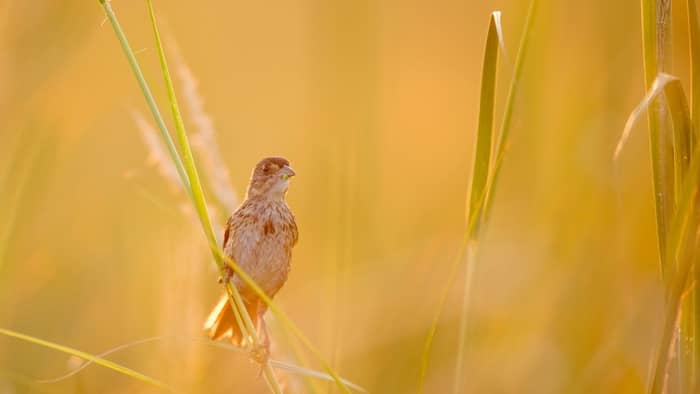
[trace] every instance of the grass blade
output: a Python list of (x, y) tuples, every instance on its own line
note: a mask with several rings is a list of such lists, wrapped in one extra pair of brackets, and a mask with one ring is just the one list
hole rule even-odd
[[(653, 182), (653, 187), (655, 202), (660, 269), (663, 277), (665, 277), (669, 268), (664, 258), (666, 254), (666, 238), (668, 233), (670, 219), (673, 211), (674, 191), (672, 148), (669, 135), (663, 131), (662, 103), (658, 100), (651, 100), (647, 114), (650, 142)], [(647, 91), (651, 90), (657, 75), (661, 72), (668, 43), (667, 29), (670, 18), (663, 20), (659, 20), (666, 12), (664, 7), (658, 5), (656, 0), (642, 0), (642, 20), (643, 52), (645, 87)]]
[(499, 37), (500, 27), (500, 11), (494, 11), (490, 18), (483, 63), (481, 85), (480, 102), (477, 132), (477, 137), (471, 184), (467, 206), (467, 222), (476, 224), (468, 230), (470, 238), (478, 233), (479, 219), (482, 212), (483, 202), (485, 195), (485, 190), (489, 174), (491, 163), (496, 78), (498, 64), (499, 44), (503, 39)]
[(186, 190), (189, 192), (189, 180), (185, 172), (184, 167), (165, 123), (161, 115), (154, 98), (149, 89), (139, 65), (134, 54), (110, 4), (109, 0), (98, 0), (103, 7), (121, 46), (127, 58), (154, 118), (179, 175), (182, 180)]
[[(681, 368), (683, 388), (690, 392), (696, 392), (698, 388), (698, 383), (700, 363), (700, 344), (697, 337), (700, 332), (700, 314), (698, 310), (700, 306), (700, 292), (697, 288), (697, 284), (700, 279), (700, 270), (694, 260), (690, 275), (695, 285), (690, 286), (689, 294), (684, 298), (681, 308), (681, 325), (680, 346)], [(698, 139), (697, 134), (700, 130), (700, 87), (698, 83), (700, 75), (700, 25), (697, 14), (696, 0), (687, 0), (688, 29), (689, 33), (690, 75), (690, 94), (691, 98), (690, 113), (691, 126), (688, 135), (688, 151), (693, 152)], [(686, 179), (684, 173), (682, 179)]]
[(694, 148), (694, 145), (697, 140), (697, 135), (700, 131), (700, 39), (700, 21), (698, 20), (696, 0), (687, 0), (689, 36), (689, 47), (691, 70), (690, 86), (691, 98), (691, 117), (693, 132), (691, 147), (691, 152)]
[[(216, 244), (216, 240), (207, 211), (204, 195), (189, 144), (175, 96), (172, 82), (168, 71), (163, 48), (157, 28), (151, 2), (149, 0), (148, 4), (155, 35), (157, 41), (161, 65), (168, 90), (168, 94), (174, 117), (176, 121), (178, 139), (180, 143), (184, 158), (184, 167), (175, 149), (170, 150), (174, 161), (178, 168), (178, 172), (185, 182), (188, 192), (194, 203), (197, 211), (211, 251), (219, 268), (223, 270), (224, 264), (229, 265), (253, 291), (257, 293), (286, 328), (292, 332), (320, 361), (326, 371), (342, 391), (348, 393), (349, 389), (332, 369), (319, 352), (294, 324), (272, 301), (237, 264), (224, 254)], [(153, 103), (152, 113), (158, 124), (162, 126), (164, 138), (170, 138), (161, 116), (156, 107), (149, 89), (131, 49), (111, 7), (108, 0), (99, 0), (105, 10), (126, 55), (130, 60), (132, 69), (149, 104)], [(240, 296), (233, 287), (227, 284), (226, 288), (232, 307), (239, 304), (239, 309), (245, 310)], [(241, 313), (248, 332), (254, 333), (252, 322), (246, 313)], [(275, 376), (270, 367), (265, 366), (265, 375)], [(191, 184), (190, 177), (193, 179)]]
[[(527, 50), (538, 3), (537, 0), (531, 0), (529, 5), (525, 23), (521, 37), (504, 110), (503, 118), (498, 136), (498, 141), (495, 146), (495, 158), (491, 175), (488, 179), (484, 199), (478, 200), (473, 211), (480, 211), (484, 208), (484, 218), (479, 222), (486, 225), (495, 191), (495, 189), (506, 150), (509, 136), (514, 105), (520, 83), (524, 61)], [(455, 259), (451, 265), (446, 284), (441, 291), (440, 299), (425, 341), (421, 359), (421, 366), (417, 393), (423, 393), (428, 368), (430, 351), (437, 329), (437, 325), (445, 305), (449, 291), (454, 283), (458, 267), (466, 255), (468, 240), (476, 233), (472, 230), (477, 228), (477, 219), (480, 215), (468, 215), (468, 220), (464, 243), (462, 243)]]
[(667, 85), (675, 81), (679, 83), (677, 78), (668, 74), (660, 74), (652, 83), (650, 88), (643, 99), (631, 113), (627, 120), (620, 138), (617, 144), (614, 152), (613, 159), (617, 160), (621, 154), (631, 134), (633, 128), (641, 116), (645, 111), (649, 111), (656, 97), (662, 94)]
[(42, 346), (68, 354), (72, 355), (107, 368), (162, 389), (173, 392), (173, 390), (164, 383), (116, 363), (104, 359), (79, 350), (44, 340), (20, 333), (6, 329), (0, 327), (0, 334)]
[(495, 192), (495, 185), (497, 184), (505, 154), (508, 146), (512, 122), (512, 117), (515, 105), (515, 99), (518, 93), (522, 74), (523, 67), (529, 45), (533, 23), (536, 13), (538, 4), (538, 0), (531, 0), (528, 10), (514, 66), (513, 73), (506, 100), (504, 110), (503, 117), (498, 135), (498, 141), (496, 145), (494, 165), (485, 203), (486, 214), (484, 220), (488, 220)]
[(457, 393), (462, 392), (464, 375), (463, 376), (468, 309), (473, 277), (475, 258), (478, 243), (477, 236), (479, 230), (486, 190), (491, 164), (491, 160), (496, 83), (496, 76), (498, 67), (499, 45), (503, 40), (499, 36), (500, 30), (500, 11), (496, 11), (491, 14), (486, 42), (482, 72), (479, 114), (476, 147), (467, 212), (467, 223), (474, 223), (473, 227), (467, 229), (466, 265), (459, 333), (453, 392)]
[[(700, 255), (696, 253), (698, 230), (700, 222), (700, 212), (697, 208), (700, 165), (700, 149), (696, 146), (691, 161), (689, 153), (691, 137), (691, 122), (686, 98), (679, 79), (667, 74), (661, 74), (652, 82), (652, 88), (630, 116), (615, 151), (615, 157), (618, 157), (636, 122), (644, 110), (651, 110), (654, 102), (663, 93), (672, 125), (676, 148), (675, 163), (670, 163), (676, 170), (675, 183), (683, 185), (676, 188), (678, 200), (672, 219), (669, 223), (668, 243), (661, 261), (665, 261), (667, 270), (665, 280), (667, 288), (664, 324), (654, 364), (652, 381), (648, 391), (653, 394), (664, 393), (668, 385), (672, 356), (678, 336), (682, 302), (689, 302), (683, 296), (688, 286), (688, 279), (696, 260)], [(694, 355), (685, 351), (694, 344), (679, 340), (683, 351), (680, 359), (682, 385), (694, 384), (687, 379), (693, 375), (688, 370), (694, 368)], [(683, 336), (694, 332), (683, 329)], [(674, 270), (668, 270), (670, 263), (674, 263)]]
[[(151, 0), (147, 0), (148, 10), (157, 48), (171, 111), (175, 125), (177, 138), (182, 155), (186, 173), (190, 181), (191, 195), (204, 232), (208, 240), (218, 266), (222, 271), (224, 267), (223, 260), (216, 258), (218, 247), (216, 243), (216, 238), (208, 211), (206, 200), (185, 128), (167, 63), (164, 50), (158, 29), (152, 2)], [(242, 332), (246, 331), (252, 336), (255, 347), (260, 343), (251, 319), (236, 288), (227, 283), (225, 288), (229, 294), (234, 314), (238, 310), (246, 327), (241, 327)], [(267, 361), (262, 368), (265, 377), (273, 392), (281, 394), (282, 389), (270, 365)]]
[[(95, 358), (100, 359), (112, 354), (128, 349), (148, 343), (171, 340), (181, 342), (191, 342), (211, 347), (219, 348), (238, 353), (244, 352), (242, 348), (220, 341), (216, 341), (204, 340), (200, 338), (195, 338), (172, 336), (155, 336), (137, 340), (114, 347), (95, 356)], [(270, 363), (274, 368), (287, 371), (293, 374), (328, 381), (334, 380), (330, 375), (310, 369), (305, 368), (279, 360), (270, 359)], [(31, 382), (46, 384), (59, 382), (77, 374), (95, 362), (92, 360), (88, 360), (76, 368), (66, 373), (54, 378), (40, 380)], [(346, 379), (341, 378), (344, 383), (357, 392), (367, 393), (366, 389)]]
[(700, 223), (700, 185), (699, 181), (700, 165), (700, 149), (696, 148), (691, 163), (688, 179), (684, 183), (683, 191), (679, 203), (678, 209), (674, 217), (669, 236), (669, 246), (666, 258), (670, 261), (678, 261), (678, 271), (670, 280), (664, 320), (664, 325), (653, 370), (653, 379), (649, 390), (653, 394), (660, 394), (665, 392), (668, 381), (670, 362), (672, 358), (674, 342), (676, 335), (681, 301), (686, 290), (690, 285), (688, 279), (692, 267), (697, 264), (700, 257), (699, 249)]

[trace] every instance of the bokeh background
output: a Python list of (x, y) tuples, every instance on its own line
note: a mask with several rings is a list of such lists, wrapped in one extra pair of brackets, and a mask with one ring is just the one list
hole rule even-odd
[[(297, 171), (288, 198), (301, 230), (290, 279), (275, 299), (342, 375), (376, 393), (409, 393), (417, 389), (422, 348), (464, 231), (464, 205), (473, 154), (483, 51), (490, 11), (502, 9), (506, 52), (499, 76), (498, 121), (527, 9), (527, 1), (293, 1), (275, 3), (155, 1), (174, 67), (187, 65), (216, 133), (197, 154), (201, 164), (220, 152), (222, 162), (204, 169), (216, 222), (222, 224), (230, 212), (227, 203), (217, 203), (215, 189), (227, 177), (240, 200), (252, 167), (262, 156), (284, 155)], [(145, 102), (98, 2), (94, 1), (0, 1), (0, 326), (97, 354), (123, 344), (155, 336), (171, 338), (138, 345), (110, 355), (110, 359), (167, 382), (181, 392), (222, 393), (264, 393), (268, 390), (245, 355), (204, 345), (201, 324), (221, 291), (202, 233), (184, 194), (164, 173), (136, 118), (150, 119)], [(613, 149), (629, 113), (643, 96), (639, 1), (540, 1), (514, 115), (514, 126), (491, 221), (481, 247), (470, 305), (463, 386), (469, 393), (643, 393), (661, 322), (663, 291), (659, 281), (646, 127), (639, 124), (620, 160), (612, 161)], [(94, 365), (71, 377), (51, 384), (36, 381), (61, 376), (77, 363), (61, 353), (4, 337), (0, 338), (0, 393), (90, 393), (157, 392), (151, 386)], [(447, 393), (453, 385), (464, 266), (440, 320), (426, 380), (426, 393)], [(168, 110), (145, 1), (117, 0), (112, 3), (166, 116)], [(674, 72), (687, 80), (687, 34), (682, 23), (673, 27)], [(300, 364), (284, 330), (270, 316), (277, 358)], [(295, 375), (284, 375), (290, 390), (307, 391)], [(185, 110), (190, 133), (197, 134), (201, 124)], [(674, 4), (674, 18), (685, 20), (683, 6)], [(319, 391), (333, 391), (324, 382)]]

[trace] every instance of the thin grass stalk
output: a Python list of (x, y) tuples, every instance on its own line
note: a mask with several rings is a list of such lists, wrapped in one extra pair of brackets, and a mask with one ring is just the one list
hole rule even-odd
[(3, 218), (0, 228), (0, 273), (8, 257), (8, 252), (11, 242), (12, 235), (15, 230), (19, 212), (24, 200), (23, 195), (31, 178), (34, 167), (44, 145), (43, 141), (31, 141), (29, 144), (28, 153), (21, 153), (21, 139), (15, 150), (9, 157), (12, 168), (21, 168), (12, 176), (15, 180), (14, 188), (9, 187), (9, 177), (0, 179), (0, 190), (13, 190), (13, 192), (5, 193), (5, 200), (0, 200), (0, 202), (7, 213)]
[(482, 70), (479, 114), (477, 132), (477, 138), (471, 184), (467, 206), (467, 223), (474, 223), (473, 227), (467, 229), (468, 238), (466, 250), (466, 267), (464, 281), (463, 296), (460, 319), (457, 354), (455, 369), (453, 392), (458, 394), (463, 390), (466, 335), (469, 300), (473, 279), (475, 256), (478, 243), (477, 235), (479, 231), (480, 222), (485, 195), (491, 160), (496, 82), (499, 50), (500, 12), (495, 10), (490, 16)]
[[(507, 149), (511, 127), (511, 123), (515, 100), (519, 90), (523, 67), (529, 45), (532, 28), (539, 0), (530, 0), (527, 14), (516, 57), (513, 74), (509, 88), (504, 110), (504, 114), (494, 151), (495, 155), (494, 165), (487, 183), (485, 198), (477, 201), (475, 210), (485, 210), (481, 223), (487, 224), (490, 210), (495, 193), (495, 189), (499, 176), (502, 163)], [(457, 270), (465, 255), (470, 236), (477, 226), (477, 215), (473, 215), (468, 220), (464, 240), (449, 270), (447, 282), (441, 291), (440, 299), (431, 323), (423, 348), (417, 393), (423, 393), (429, 362), (430, 351), (437, 331), (437, 326), (448, 297), (449, 292), (455, 281)]]
[[(674, 344), (677, 335), (680, 313), (680, 305), (684, 294), (689, 285), (688, 279), (692, 266), (698, 263), (698, 225), (700, 221), (700, 211), (696, 208), (700, 201), (698, 197), (698, 189), (697, 176), (694, 184), (692, 181), (686, 182), (684, 197), (678, 213), (675, 217), (672, 232), (675, 236), (671, 240), (674, 246), (669, 245), (669, 255), (665, 257), (671, 259), (676, 258), (685, 263), (679, 265), (677, 273), (669, 283), (670, 288), (665, 310), (664, 325), (653, 370), (653, 378), (649, 393), (656, 394), (661, 394), (667, 391)], [(700, 161), (697, 149), (694, 160)], [(694, 169), (700, 172), (700, 166), (695, 165)]]
[(113, 29), (132, 69), (139, 85), (145, 97), (148, 106), (154, 118), (179, 175), (183, 182), (186, 191), (190, 194), (190, 184), (182, 162), (169, 133), (166, 125), (161, 115), (154, 98), (149, 89), (147, 83), (129, 43), (127, 38), (120, 25), (112, 8), (109, 0), (98, 0), (103, 7)]
[(512, 123), (512, 117), (515, 106), (515, 100), (518, 94), (522, 75), (523, 67), (529, 46), (533, 23), (534, 22), (539, 2), (538, 0), (531, 0), (528, 9), (514, 65), (512, 78), (510, 83), (504, 108), (503, 118), (501, 124), (498, 135), (498, 141), (496, 144), (493, 174), (488, 190), (487, 199), (485, 204), (486, 214), (485, 220), (488, 221), (488, 215), (493, 198), (501, 167), (509, 144), (509, 140)]
[(475, 226), (469, 229), (470, 238), (478, 233), (480, 217), (482, 213), (483, 202), (491, 164), (492, 143), (497, 70), (500, 38), (499, 40), (500, 11), (494, 11), (491, 16), (489, 23), (482, 70), (477, 135), (471, 185), (468, 195), (467, 208), (467, 223), (475, 222)]
[(469, 304), (474, 273), (478, 244), (478, 240), (472, 240), (467, 243), (465, 258), (465, 269), (464, 286), (462, 302), (462, 309), (460, 315), (460, 319), (458, 339), (458, 352), (455, 367), (455, 372), (453, 386), (453, 393), (461, 393), (464, 389), (464, 361), (466, 350), (466, 335), (468, 319)]
[[(674, 162), (675, 194), (677, 199), (681, 197), (683, 184), (688, 174), (691, 152), (692, 126), (689, 111), (683, 90), (679, 80), (675, 80), (666, 87), (666, 101), (671, 118), (674, 140)], [(695, 350), (696, 327), (695, 304), (696, 291), (692, 288), (689, 294), (683, 297), (680, 307), (681, 308), (678, 341), (679, 355), (678, 360), (679, 366), (681, 393), (692, 393), (695, 385), (697, 362)], [(695, 267), (690, 263), (690, 271), (687, 275), (692, 278)], [(686, 262), (676, 258), (675, 263), (676, 267)], [(678, 205), (679, 201), (674, 201), (675, 205)]]
[[(179, 109), (163, 48), (157, 26), (151, 0), (147, 0), (149, 10), (159, 53), (160, 61), (177, 130), (177, 134), (184, 157), (185, 168), (192, 181), (193, 193), (198, 212), (210, 240), (214, 242), (213, 249), (215, 257), (221, 251), (215, 244), (215, 238), (207, 210), (203, 192), (196, 169), (190, 146)], [(245, 308), (241, 297), (236, 288), (227, 283), (226, 288), (233, 309), (239, 325), (243, 320), (242, 332), (248, 331), (254, 346), (259, 346), (260, 342), (253, 324)], [(268, 384), (273, 392), (281, 392), (281, 388), (269, 363), (266, 363), (263, 370)], [(334, 376), (340, 388), (349, 391), (343, 382), (338, 376)], [(222, 259), (217, 259), (221, 269), (226, 262)], [(228, 257), (229, 265), (235, 266), (235, 262)], [(271, 304), (272, 300), (268, 298), (267, 302)], [(280, 313), (279, 309), (270, 307)], [(260, 295), (264, 293), (260, 288)], [(291, 323), (287, 318), (286, 323)], [(248, 279), (253, 282), (252, 278)]]
[[(655, 203), (660, 269), (662, 277), (666, 277), (669, 269), (668, 264), (664, 259), (666, 255), (667, 237), (670, 219), (673, 211), (673, 164), (671, 146), (667, 142), (667, 137), (662, 130), (662, 113), (660, 99), (651, 102), (647, 115), (649, 132), (653, 182), (653, 188)], [(642, 32), (645, 90), (651, 90), (654, 81), (661, 70), (659, 65), (664, 63), (658, 56), (663, 53), (664, 40), (659, 44), (659, 36), (663, 36), (665, 25), (659, 25), (657, 3), (664, 0), (642, 0)]]
[[(684, 188), (688, 180), (683, 178), (695, 179), (692, 170), (688, 171), (691, 122), (686, 99), (679, 79), (661, 72), (653, 81), (649, 90), (642, 101), (634, 110), (628, 119), (614, 154), (615, 158), (619, 157), (635, 123), (645, 111), (652, 111), (654, 103), (659, 103), (658, 98), (663, 95), (673, 130), (663, 131), (672, 135), (676, 148), (676, 152), (671, 152), (670, 159), (667, 155), (665, 161), (675, 159), (669, 163), (665, 162), (663, 167), (670, 167), (673, 175), (673, 194), (667, 194), (669, 198), (675, 194), (679, 200), (671, 200), (673, 211), (673, 222), (669, 221), (666, 237), (670, 237), (679, 222), (675, 217), (685, 218), (680, 210), (683, 206)], [(692, 386), (694, 362), (692, 338), (694, 334), (692, 323), (679, 318), (680, 299), (676, 292), (678, 276), (686, 278), (692, 270), (688, 261), (689, 257), (681, 258), (676, 254), (678, 245), (667, 244), (664, 255), (660, 257), (665, 275), (663, 279), (666, 286), (666, 296), (667, 310), (661, 337), (654, 364), (652, 382), (649, 388), (651, 393), (659, 393), (669, 384), (671, 353), (676, 346), (681, 353), (678, 362), (676, 379), (681, 388)], [(684, 302), (691, 302), (687, 296)], [(675, 345), (668, 342), (675, 341)]]
[(172, 392), (173, 391), (169, 386), (162, 382), (124, 366), (91, 354), (62, 345), (10, 330), (2, 328), (0, 328), (0, 334), (27, 342), (35, 344), (61, 352), (77, 357), (110, 369), (114, 371), (149, 384), (156, 387)]
[[(203, 195), (194, 196), (194, 191), (187, 176), (197, 174), (190, 149), (188, 171), (178, 172), (189, 187), (186, 189), (196, 206), (198, 214), (205, 213), (200, 219), (206, 234), (209, 247), (219, 268), (223, 270), (224, 264), (231, 267), (234, 271), (266, 304), (270, 310), (282, 323), (286, 328), (292, 332), (309, 351), (317, 357), (326, 371), (333, 379), (337, 386), (345, 393), (349, 393), (349, 389), (319, 352), (288, 317), (283, 313), (261, 289), (230, 257), (225, 255), (217, 245), (210, 225), (208, 231), (205, 225), (209, 221)], [(144, 95), (152, 100), (152, 96), (139, 67), (134, 55), (111, 7), (108, 0), (98, 0), (103, 7), (115, 31), (126, 56), (130, 59), (132, 70), (139, 81)], [(170, 138), (167, 129), (157, 108), (152, 113), (164, 130), (164, 138)], [(236, 304), (236, 298), (233, 294), (233, 289), (228, 283), (226, 289), (229, 296)], [(169, 149), (174, 162), (183, 162), (179, 158), (177, 151)], [(189, 145), (186, 134), (179, 136), (181, 142), (184, 142), (189, 150)], [(246, 326), (250, 327), (250, 319), (246, 323), (245, 314), (241, 314)], [(199, 186), (198, 190), (201, 191), (201, 182), (198, 181)]]
[(174, 59), (176, 73), (180, 82), (180, 87), (185, 104), (196, 131), (192, 136), (192, 146), (207, 179), (212, 193), (226, 212), (233, 212), (240, 203), (238, 194), (233, 186), (228, 168), (223, 160), (221, 152), (216, 142), (216, 131), (211, 118), (204, 109), (204, 102), (198, 91), (198, 83), (192, 71), (185, 62), (174, 40), (171, 36), (169, 41), (166, 37), (166, 46), (169, 50), (171, 59)]
[[(297, 339), (291, 336), (284, 330), (279, 330), (283, 336), (283, 340), (288, 347), (291, 347), (292, 355), (295, 362), (302, 365), (310, 365), (307, 357), (301, 345)], [(304, 375), (304, 383), (306, 388), (306, 392), (313, 394), (317, 394), (321, 392), (318, 386), (316, 381), (312, 380), (309, 375)], [(332, 383), (332, 378), (328, 376), (331, 380)]]
[[(700, 281), (700, 269), (695, 258), (691, 275), (693, 282), (691, 286), (691, 293), (684, 305), (683, 314), (685, 333), (683, 337), (688, 339), (686, 346), (687, 351), (692, 354), (691, 364), (685, 367), (690, 371), (690, 375), (686, 381), (691, 392), (696, 392), (700, 387), (700, 337), (700, 291), (697, 286)], [(700, 132), (700, 22), (698, 18), (696, 0), (687, 0), (687, 8), (689, 39), (690, 66), (690, 117), (691, 121), (690, 150), (694, 151), (698, 141), (698, 134)]]
[[(653, 375), (649, 391), (653, 394), (663, 394), (669, 385), (671, 366), (675, 343), (683, 344), (679, 334), (683, 334), (679, 328), (683, 295), (687, 289), (688, 279), (697, 256), (694, 252), (697, 245), (697, 232), (700, 222), (700, 211), (696, 208), (698, 192), (698, 183), (700, 168), (700, 149), (696, 146), (691, 160), (687, 151), (689, 146), (691, 124), (687, 103), (679, 79), (665, 74), (661, 74), (651, 83), (652, 87), (642, 102), (631, 114), (615, 153), (617, 158), (634, 123), (645, 109), (650, 110), (657, 97), (663, 93), (673, 129), (677, 151), (675, 156), (676, 162), (670, 164), (676, 167), (678, 174), (675, 181), (683, 185), (677, 189), (678, 201), (669, 225), (666, 253), (661, 259), (667, 263), (675, 262), (673, 269), (669, 269), (665, 278), (667, 286), (664, 324), (653, 368)], [(680, 379), (681, 387), (688, 387), (688, 367), (692, 367), (692, 358), (683, 355), (679, 358), (680, 366)]]
[[(142, 73), (140, 67), (114, 12), (108, 0), (100, 0), (107, 16), (110, 21), (137, 80), (160, 130), (174, 164), (181, 179), (188, 195), (194, 202), (199, 216), (208, 239), (215, 238), (210, 224), (208, 232), (205, 223), (209, 222), (209, 217), (206, 213), (203, 220), (201, 205), (203, 201), (202, 194), (199, 195), (199, 204), (196, 196), (190, 181), (190, 175), (185, 168), (163, 119)], [(250, 331), (253, 326), (251, 319), (248, 316), (246, 327), (242, 330), (243, 332)], [(199, 189), (201, 192), (201, 184), (199, 184)], [(220, 262), (220, 268), (224, 267)], [(196, 170), (192, 173), (196, 174)]]
[[(221, 250), (216, 244), (216, 238), (209, 217), (205, 198), (188, 139), (179, 109), (163, 48), (157, 28), (151, 0), (147, 0), (156, 39), (162, 69), (175, 122), (178, 139), (182, 152), (186, 171), (191, 180), (192, 192), (196, 208), (218, 266), (223, 270), (225, 264), (229, 265), (257, 294), (267, 304), (269, 308), (283, 323), (288, 329), (292, 329), (303, 343), (320, 359), (326, 370), (334, 379), (337, 386), (344, 392), (349, 393), (349, 389), (335, 372), (331, 369), (329, 365), (311, 343), (291, 321), (264, 292), (230, 257), (223, 254)], [(236, 288), (227, 283), (225, 289), (236, 305), (254, 343), (259, 343), (254, 328)], [(269, 365), (266, 364), (264, 372), (269, 375), (271, 385), (279, 390), (279, 386), (274, 377), (274, 373)]]
[(463, 257), (466, 248), (465, 243), (461, 243), (455, 258), (450, 267), (450, 270), (447, 277), (448, 278), (447, 282), (441, 290), (439, 302), (434, 315), (425, 341), (421, 358), (421, 364), (417, 392), (419, 394), (423, 394), (428, 369), (430, 352), (437, 329), (438, 322), (447, 300), (449, 291), (453, 286), (457, 276), (457, 270)]
[[(140, 339), (124, 344), (120, 345), (98, 354), (94, 356), (101, 359), (113, 354), (138, 346), (159, 341), (165, 341), (190, 342), (211, 347), (219, 348), (238, 353), (246, 352), (245, 350), (239, 347), (219, 341), (212, 341), (207, 339), (175, 336), (154, 336)], [(321, 372), (301, 367), (285, 362), (271, 359), (270, 363), (276, 369), (287, 371), (291, 373), (311, 378), (333, 381), (332, 377)], [(79, 366), (57, 377), (37, 380), (33, 379), (26, 379), (27, 383), (50, 384), (59, 382), (69, 378), (79, 373), (95, 362), (88, 360)], [(360, 392), (367, 392), (364, 388), (353, 383), (345, 379), (342, 380), (354, 390)]]
[(680, 195), (682, 190), (683, 182), (686, 178), (690, 161), (691, 151), (692, 126), (686, 98), (679, 80), (675, 80), (667, 85), (665, 89), (665, 97), (668, 110), (672, 115), (670, 118), (672, 127), (674, 152), (673, 156), (674, 160), (674, 195), (676, 199), (673, 206), (677, 206)]
[[(155, 39), (162, 71), (172, 114), (176, 129), (176, 133), (186, 172), (189, 179), (194, 203), (204, 231), (210, 242), (216, 245), (216, 238), (209, 214), (202, 186), (183, 121), (174, 89), (158, 28), (152, 1), (147, 0), (148, 10)], [(244, 325), (240, 327), (242, 331), (247, 330), (255, 348), (261, 345), (253, 323), (236, 288), (227, 283), (225, 285), (234, 314), (237, 308)], [(271, 389), (275, 393), (281, 394), (282, 390), (269, 363), (265, 361), (263, 368), (263, 373)], [(219, 267), (223, 274), (224, 262), (217, 258)]]
[[(687, 175), (691, 154), (692, 126), (689, 111), (681, 85), (679, 81), (668, 85), (667, 89), (666, 100), (671, 117), (671, 122), (673, 127), (674, 145), (674, 172), (676, 197), (679, 198), (682, 192), (682, 187)], [(681, 304), (680, 323), (678, 336), (680, 385), (682, 393), (693, 393), (693, 387), (695, 386), (697, 362), (695, 350), (696, 331), (695, 300), (697, 292), (692, 288), (689, 294), (683, 297)], [(688, 277), (693, 277), (695, 268), (694, 264), (690, 263)], [(676, 260), (675, 265), (678, 266), (686, 262)], [(677, 207), (678, 201), (675, 201)]]
[(693, 151), (694, 146), (698, 139), (698, 133), (700, 133), (700, 21), (698, 20), (696, 0), (687, 0), (688, 25), (689, 35), (689, 42), (690, 64), (691, 68), (690, 77), (690, 115), (693, 133), (691, 143), (691, 151)]
[(291, 320), (252, 279), (252, 278), (236, 264), (235, 264), (231, 258), (223, 253), (220, 248), (215, 248), (214, 251), (220, 259), (230, 266), (234, 271), (261, 299), (267, 305), (269, 309), (286, 329), (290, 331), (319, 361), (324, 369), (333, 379), (336, 385), (342, 392), (347, 393), (351, 392), (347, 386), (318, 350), (311, 342)]

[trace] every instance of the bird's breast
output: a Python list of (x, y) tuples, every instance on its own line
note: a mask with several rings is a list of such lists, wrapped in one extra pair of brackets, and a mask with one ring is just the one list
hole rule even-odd
[(235, 213), (230, 222), (230, 228), (233, 230), (225, 249), (267, 294), (272, 295), (279, 289), (286, 280), (289, 272), (292, 248), (298, 237), (293, 215), (285, 203), (270, 203), (260, 202), (256, 204), (244, 205)]

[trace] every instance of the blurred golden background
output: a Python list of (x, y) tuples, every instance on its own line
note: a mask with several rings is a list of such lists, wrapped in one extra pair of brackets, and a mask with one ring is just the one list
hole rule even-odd
[[(287, 196), (301, 230), (290, 279), (275, 299), (343, 376), (375, 393), (409, 393), (417, 390), (423, 344), (464, 232), (464, 206), (474, 146), (483, 51), (490, 11), (502, 9), (506, 51), (498, 81), (497, 122), (500, 116), (528, 1), (296, 1), (274, 3), (157, 1), (155, 5), (164, 33), (193, 74), (236, 194), (242, 198), (251, 168), (265, 155), (284, 155), (298, 173)], [(540, 2), (514, 113), (514, 128), (475, 278), (468, 324), (464, 389), (471, 393), (642, 393), (660, 326), (663, 292), (659, 281), (647, 137), (644, 125), (638, 126), (620, 161), (612, 161), (612, 153), (627, 116), (643, 96), (639, 1)], [(204, 339), (200, 326), (221, 291), (203, 236), (184, 194), (160, 174), (133, 113), (151, 121), (144, 100), (99, 3), (95, 1), (0, 2), (0, 326), (96, 354), (127, 343), (155, 336)], [(168, 383), (181, 392), (222, 393), (266, 393), (266, 386), (246, 356), (193, 341), (161, 340), (134, 346), (106, 357)], [(56, 383), (36, 383), (65, 374), (70, 369), (67, 355), (0, 336), (0, 393), (90, 393), (157, 392), (154, 388), (96, 365)], [(438, 327), (425, 387), (427, 393), (450, 392), (453, 382), (462, 289), (462, 266)], [(145, 1), (114, 0), (113, 5), (166, 117), (168, 109)], [(686, 32), (674, 28), (675, 74), (687, 77)], [(283, 330), (268, 313), (279, 358), (295, 362)], [(287, 385), (306, 391), (296, 375), (286, 374)], [(221, 203), (215, 217), (219, 227), (230, 213)], [(192, 133), (198, 127), (185, 109), (185, 120)], [(322, 393), (333, 391), (332, 384), (321, 384)]]

